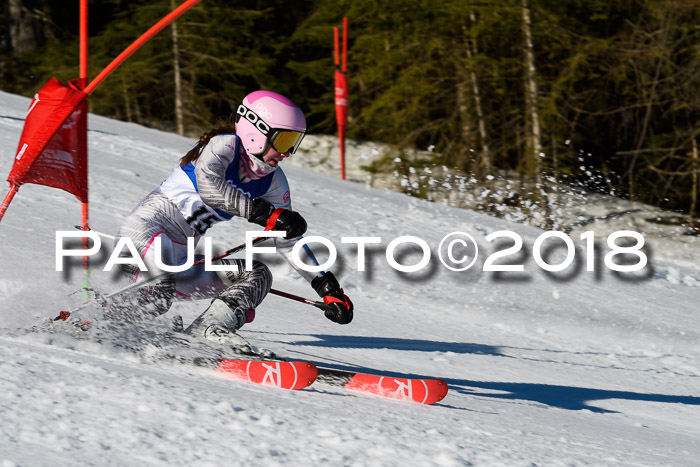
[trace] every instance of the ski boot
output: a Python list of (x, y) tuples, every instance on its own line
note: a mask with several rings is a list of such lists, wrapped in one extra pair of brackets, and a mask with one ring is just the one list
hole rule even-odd
[(249, 342), (235, 332), (246, 323), (254, 320), (255, 310), (245, 310), (234, 301), (221, 298), (215, 298), (207, 309), (186, 329), (185, 333), (198, 338), (202, 338), (223, 345), (231, 347), (236, 353), (247, 354), (254, 354), (253, 348)]

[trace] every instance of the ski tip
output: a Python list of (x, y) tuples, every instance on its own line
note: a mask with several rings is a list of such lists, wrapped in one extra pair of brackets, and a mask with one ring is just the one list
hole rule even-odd
[(438, 392), (437, 390), (437, 392), (438, 398), (436, 402), (443, 400), (446, 396), (449, 390), (449, 386), (448, 385), (444, 380), (440, 379), (436, 379)]

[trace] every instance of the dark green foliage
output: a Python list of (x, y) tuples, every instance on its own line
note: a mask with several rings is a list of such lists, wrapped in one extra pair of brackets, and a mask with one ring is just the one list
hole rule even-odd
[[(435, 149), (437, 162), (483, 175), (482, 143), (474, 101), (474, 78), (479, 90), (492, 170), (528, 170), (524, 51), (521, 0), (310, 0), (300, 1), (204, 0), (178, 20), (179, 42), (186, 130), (193, 135), (229, 116), (242, 96), (257, 88), (270, 88), (288, 95), (305, 109), (312, 132), (335, 133), (333, 94), (333, 29), (347, 15), (350, 26), (348, 73), (350, 86), (349, 137), (395, 144), (400, 148)], [(689, 209), (692, 184), (692, 140), (699, 137), (700, 81), (700, 5), (697, 0), (528, 0), (532, 21), (544, 171), (602, 189), (680, 210)], [(174, 129), (174, 81), (171, 31), (168, 27), (137, 52), (97, 89), (90, 100), (93, 112), (167, 129)], [(46, 18), (42, 42), (30, 54), (11, 51), (6, 27), (0, 35), (0, 88), (29, 96), (52, 75), (66, 81), (78, 75), (78, 2), (32, 1), (23, 2)], [(171, 10), (171, 0), (90, 0), (90, 75), (95, 75), (139, 35)], [(2, 24), (8, 23), (8, 8), (0, 10)]]

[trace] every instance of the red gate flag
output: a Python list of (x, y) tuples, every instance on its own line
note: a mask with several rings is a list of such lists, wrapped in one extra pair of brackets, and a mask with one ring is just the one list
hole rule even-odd
[(343, 39), (342, 62), (342, 69), (340, 65), (338, 28), (334, 26), (335, 68), (335, 107), (340, 149), (341, 179), (345, 180), (345, 130), (347, 123), (348, 95), (347, 72), (347, 18), (343, 17)]
[(25, 183), (39, 184), (61, 189), (73, 194), (83, 203), (88, 202), (87, 159), (87, 94), (81, 90), (86, 86), (86, 79), (74, 79), (66, 85), (53, 77), (35, 95), (30, 105), (12, 169), (8, 177), (7, 181), (16, 188)]
[(339, 51), (338, 28), (334, 27), (335, 57), (335, 94), (336, 118), (338, 126), (346, 126), (347, 122), (348, 91), (347, 76), (347, 18), (343, 18), (343, 39), (342, 62), (342, 68)]
[(347, 74), (337, 69), (335, 71), (335, 94), (336, 114), (337, 126), (347, 126), (347, 108), (348, 104), (347, 81)]

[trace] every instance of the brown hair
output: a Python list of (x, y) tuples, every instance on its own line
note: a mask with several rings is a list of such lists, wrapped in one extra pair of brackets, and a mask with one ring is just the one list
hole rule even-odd
[(180, 166), (183, 167), (196, 160), (199, 156), (201, 149), (207, 145), (211, 138), (217, 135), (225, 133), (235, 133), (235, 128), (234, 123), (229, 120), (227, 121), (221, 122), (221, 125), (206, 132), (201, 135), (197, 144), (180, 159)]

